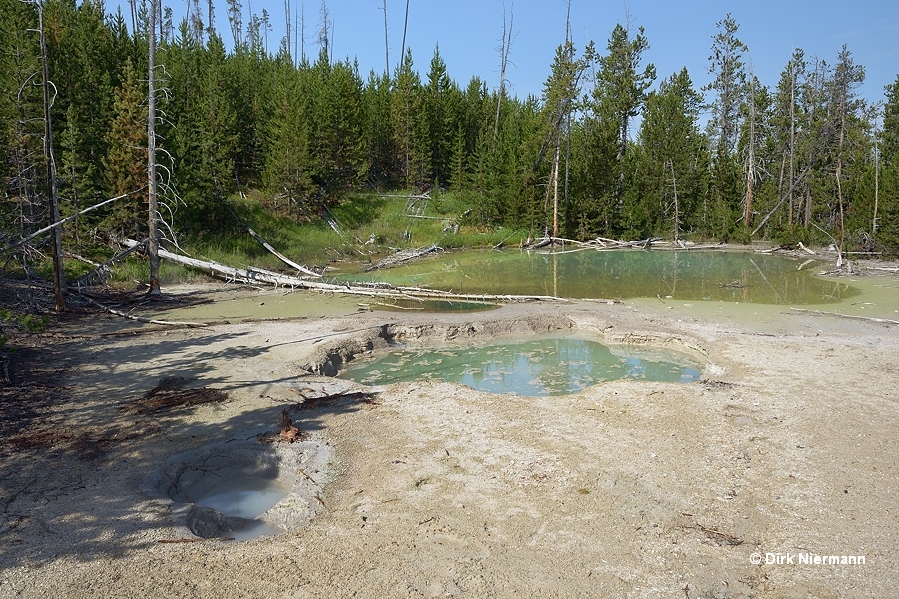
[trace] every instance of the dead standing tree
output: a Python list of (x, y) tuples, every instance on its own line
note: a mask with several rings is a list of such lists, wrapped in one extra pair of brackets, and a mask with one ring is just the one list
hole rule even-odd
[(150, 276), (148, 295), (161, 295), (159, 276), (159, 242), (158, 219), (158, 191), (156, 163), (156, 145), (155, 124), (156, 116), (155, 69), (156, 37), (155, 24), (157, 12), (156, 4), (160, 0), (151, 0), (150, 13), (150, 21), (148, 29), (149, 43), (148, 103), (148, 178), (149, 200), (148, 215), (149, 235), (148, 252), (149, 256)]
[(503, 3), (503, 31), (500, 48), (500, 83), (497, 95), (497, 103), (495, 115), (493, 138), (494, 145), (496, 143), (498, 136), (501, 106), (505, 94), (506, 74), (506, 70), (509, 63), (509, 56), (511, 47), (512, 35), (512, 29), (514, 21), (514, 2), (510, 7), (508, 28), (506, 22), (506, 18), (505, 3)]
[[(44, 0), (36, 0), (35, 4), (38, 10), (40, 42), (43, 82), (44, 140), (44, 150), (47, 172), (47, 192), (51, 211), (50, 218), (52, 224), (61, 222), (57, 192), (56, 168), (53, 155), (52, 138), (52, 126), (50, 112), (51, 103), (49, 73), (44, 18)], [(57, 312), (64, 312), (66, 308), (64, 293), (66, 288), (65, 276), (62, 259), (61, 225), (56, 225), (52, 231), (52, 243), (55, 299)]]

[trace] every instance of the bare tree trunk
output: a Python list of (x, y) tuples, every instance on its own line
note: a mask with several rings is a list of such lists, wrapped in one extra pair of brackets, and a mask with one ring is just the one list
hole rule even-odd
[(387, 7), (386, 0), (383, 0), (383, 4), (382, 9), (384, 13), (384, 20), (385, 42), (385, 61), (386, 67), (385, 74), (389, 77), (390, 72), (389, 63), (388, 21), (387, 14)]
[[(747, 168), (746, 195), (746, 203), (744, 217), (744, 227), (749, 229), (752, 213), (752, 208), (754, 197), (755, 161), (755, 96), (754, 75), (750, 92), (751, 96), (750, 103), (750, 129), (749, 152)], [(749, 72), (753, 73), (751, 67)]]
[(875, 157), (874, 155), (875, 163), (875, 193), (873, 214), (872, 223), (872, 237), (876, 235), (878, 215), (877, 217), (879, 200), (879, 149), (877, 143), (877, 132), (876, 129), (874, 138), (875, 142)]
[[(789, 166), (790, 188), (792, 191), (794, 178), (795, 142), (795, 65), (791, 65), (791, 99), (790, 116), (791, 120), (790, 137), (790, 162)], [(792, 227), (793, 219), (793, 197), (791, 191), (789, 198), (789, 209), (788, 224)]]
[(401, 63), (404, 59), (405, 53), (405, 47), (407, 30), (408, 26), (409, 4), (409, 0), (407, 0), (406, 3), (405, 16), (403, 34), (400, 59)]
[[(285, 0), (285, 26), (286, 42), (285, 47), (289, 56), (291, 52), (291, 13), (290, 0)], [(294, 58), (295, 57), (291, 56), (291, 62), (293, 63)]]
[(514, 20), (514, 2), (510, 11), (510, 21), (507, 29), (506, 21), (505, 5), (503, 1), (503, 33), (501, 42), (500, 55), (501, 60), (500, 71), (500, 84), (498, 94), (495, 116), (494, 133), (493, 137), (495, 142), (497, 141), (501, 104), (504, 96), (505, 88), (505, 76), (511, 44), (512, 32), (512, 27)]
[[(47, 189), (51, 212), (51, 222), (56, 223), (61, 221), (57, 192), (56, 172), (52, 146), (52, 127), (50, 113), (50, 91), (49, 72), (43, 10), (44, 5), (42, 0), (38, 4), (40, 24), (40, 38), (43, 84), (44, 136), (44, 152), (47, 165)], [(65, 274), (63, 266), (63, 257), (60, 226), (53, 227), (52, 238), (55, 304), (57, 312), (65, 312), (66, 306), (64, 297), (66, 286)]]
[(839, 253), (836, 265), (841, 266), (845, 239), (844, 222), (844, 210), (841, 178), (842, 174), (843, 150), (845, 135), (846, 107), (845, 101), (841, 101), (840, 106), (840, 130), (836, 172), (837, 191), (839, 212), (840, 240), (838, 251)]
[(553, 162), (552, 174), (553, 194), (554, 199), (553, 204), (553, 220), (552, 237), (558, 237), (558, 186), (559, 170), (561, 143), (561, 128), (557, 134), (555, 150)]
[[(786, 152), (782, 156), (781, 166), (779, 171), (778, 186), (778, 197), (782, 194), (783, 191), (784, 179), (787, 159)], [(792, 219), (792, 213), (793, 209), (792, 205), (788, 205), (788, 222), (791, 223)]]
[[(208, 0), (207, 14), (208, 32), (210, 36), (215, 33), (214, 12), (214, 0)], [(160, 3), (157, 1), (153, 3), (156, 5), (155, 10), (157, 11), (156, 18), (161, 22), (160, 14), (161, 16)]]
[(150, 272), (150, 277), (148, 295), (161, 295), (159, 276), (159, 237), (157, 217), (158, 207), (158, 196), (156, 162), (156, 142), (155, 129), (156, 107), (155, 84), (155, 64), (156, 42), (155, 25), (157, 0), (151, 0), (149, 35), (148, 109), (148, 155), (149, 199), (148, 216), (149, 238), (148, 248)]
[(679, 205), (676, 182), (676, 178), (672, 159), (668, 161), (671, 170), (674, 198), (675, 215), (674, 220), (674, 240), (676, 243), (679, 239)]
[(136, 0), (129, 0), (130, 9), (132, 22), (132, 34), (136, 36), (137, 32), (136, 27)]

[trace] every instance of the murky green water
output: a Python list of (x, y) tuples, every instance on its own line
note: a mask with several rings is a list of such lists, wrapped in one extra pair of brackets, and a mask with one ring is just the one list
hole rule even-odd
[(448, 300), (437, 300), (427, 299), (421, 300), (409, 299), (385, 298), (380, 301), (366, 302), (360, 302), (359, 305), (373, 310), (396, 311), (423, 311), (431, 313), (444, 313), (473, 312), (491, 310), (499, 308), (500, 304), (496, 303)]
[(625, 346), (611, 347), (578, 337), (546, 337), (534, 340), (440, 349), (416, 347), (400, 348), (374, 358), (353, 361), (339, 376), (365, 384), (374, 385), (425, 379), (457, 382), (482, 391), (533, 396), (544, 396), (574, 393), (600, 382), (625, 378), (654, 381), (693, 382), (700, 378), (699, 364), (685, 354)]
[(545, 252), (503, 251), (465, 251), (448, 253), (396, 268), (363, 275), (346, 275), (347, 280), (384, 281), (403, 286), (419, 286), (464, 293), (546, 295), (575, 298), (628, 299), (642, 297), (777, 304), (817, 304), (835, 302), (857, 295), (859, 291), (843, 282), (829, 282), (813, 276), (816, 264), (784, 257), (749, 252), (705, 251), (684, 252), (624, 250), (616, 251)]

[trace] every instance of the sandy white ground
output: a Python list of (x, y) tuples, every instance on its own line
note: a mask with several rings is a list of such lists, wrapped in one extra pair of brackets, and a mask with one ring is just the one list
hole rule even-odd
[[(753, 318), (754, 306), (728, 307), (724, 316), (656, 302), (573, 304), (519, 304), (484, 313), (439, 315), (374, 312), (116, 336), (85, 335), (84, 322), (47, 341), (47, 359), (58, 362), (67, 395), (44, 415), (39, 424), (104, 442), (93, 448), (67, 441), (25, 448), (4, 446), (0, 455), (0, 597), (688, 597), (887, 597), (899, 587), (899, 459), (897, 398), (899, 327), (794, 313), (780, 306)], [(303, 386), (352, 387), (324, 377), (304, 377), (306, 367), (377, 344), (385, 331), (442, 342), (538, 332), (569, 326), (603, 340), (672, 344), (707, 353), (706, 382), (688, 385), (623, 381), (600, 384), (574, 396), (534, 398), (479, 393), (455, 384), (420, 382), (389, 385), (372, 404), (345, 401), (293, 413), (297, 426), (334, 451), (329, 468), (335, 479), (322, 490), (323, 509), (309, 524), (284, 535), (242, 543), (213, 540), (171, 544), (158, 542), (179, 537), (166, 504), (146, 494), (144, 480), (172, 455), (215, 442), (248, 438), (277, 428), (282, 409), (294, 405)], [(181, 412), (137, 416), (120, 410), (167, 376), (190, 377), (193, 385), (226, 390), (230, 400)], [(864, 556), (865, 565), (797, 564), (798, 554)], [(792, 564), (752, 564), (753, 553), (792, 555)], [(103, 330), (132, 326), (110, 319)]]

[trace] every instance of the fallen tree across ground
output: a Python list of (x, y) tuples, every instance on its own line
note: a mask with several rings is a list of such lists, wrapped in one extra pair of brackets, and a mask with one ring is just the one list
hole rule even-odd
[(368, 266), (363, 270), (366, 272), (394, 266), (411, 261), (441, 249), (436, 243), (432, 245), (425, 247), (406, 250), (402, 250), (374, 264)]
[[(251, 267), (241, 269), (210, 261), (199, 260), (160, 249), (159, 256), (166, 259), (207, 272), (231, 282), (272, 285), (294, 289), (314, 290), (326, 293), (335, 293), (365, 296), (419, 300), (432, 299), (509, 302), (526, 301), (558, 301), (565, 302), (569, 300), (553, 296), (481, 294), (464, 294), (424, 288), (400, 287), (382, 283), (366, 283), (358, 284), (311, 281), (301, 278)], [(139, 245), (137, 241), (127, 239), (122, 242), (128, 247)]]

